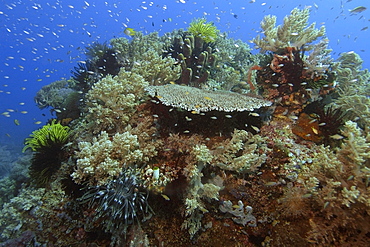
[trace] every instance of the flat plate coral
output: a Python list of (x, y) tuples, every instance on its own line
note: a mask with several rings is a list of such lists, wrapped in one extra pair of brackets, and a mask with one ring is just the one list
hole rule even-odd
[(174, 84), (170, 84), (162, 86), (150, 86), (145, 88), (145, 89), (151, 97), (155, 97), (159, 99), (161, 103), (167, 106), (177, 107), (188, 111), (205, 112), (212, 111), (212, 110), (228, 112), (237, 111), (252, 111), (272, 104), (272, 102), (261, 99), (227, 91), (212, 91), (191, 87)]

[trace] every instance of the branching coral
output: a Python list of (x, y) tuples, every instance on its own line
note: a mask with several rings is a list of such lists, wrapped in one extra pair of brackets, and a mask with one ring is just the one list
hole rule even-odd
[(362, 127), (369, 126), (370, 120), (370, 97), (369, 99), (370, 91), (369, 81), (370, 79), (370, 72), (366, 69), (362, 70), (362, 64), (363, 62), (359, 55), (353, 52), (349, 52), (347, 53), (342, 53), (334, 65), (334, 69), (337, 74), (338, 87), (337, 89), (339, 96), (338, 98), (334, 100), (333, 104), (341, 107), (345, 111), (349, 111), (356, 117), (360, 119), (358, 121)]
[[(309, 9), (300, 10), (296, 8), (292, 10), (290, 15), (285, 17), (283, 26), (279, 26), (275, 27), (277, 17), (269, 15), (264, 17), (264, 19), (261, 23), (261, 27), (265, 36), (261, 39), (260, 34), (252, 40), (262, 52), (267, 51), (271, 51), (275, 52), (288, 47), (295, 47), (300, 48), (305, 45), (307, 45), (314, 41), (318, 38), (325, 35), (325, 28), (323, 25), (319, 30), (315, 28), (315, 22), (308, 26), (309, 13)], [(305, 49), (309, 50), (310, 46)]]
[(181, 70), (174, 59), (170, 57), (166, 57), (164, 58), (152, 49), (151, 49), (144, 53), (143, 53), (139, 60), (136, 61), (131, 70), (131, 72), (141, 75), (151, 85), (164, 85), (176, 80), (180, 77)]
[(144, 97), (144, 89), (149, 83), (141, 76), (135, 73), (125, 71), (123, 68), (117, 76), (113, 77), (109, 75), (98, 82), (94, 84), (93, 88), (87, 93), (86, 98), (87, 114), (86, 119), (96, 126), (93, 130), (95, 132), (99, 132), (102, 130), (110, 132), (115, 132), (124, 129), (133, 114), (136, 110), (136, 107)]
[(135, 128), (128, 126), (123, 133), (117, 133), (111, 137), (104, 130), (98, 137), (94, 137), (92, 142), (79, 142), (78, 145), (79, 149), (76, 153), (77, 158), (75, 171), (71, 175), (76, 183), (82, 184), (81, 183), (86, 182), (91, 185), (101, 185), (118, 176), (123, 168), (134, 167), (142, 162), (147, 162), (149, 159), (157, 154), (156, 148), (159, 144), (151, 141), (153, 131), (149, 128), (144, 131), (145, 126), (139, 126)]

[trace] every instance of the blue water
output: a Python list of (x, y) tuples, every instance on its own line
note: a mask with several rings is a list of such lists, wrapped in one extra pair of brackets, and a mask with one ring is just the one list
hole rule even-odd
[[(370, 10), (351, 16), (348, 10), (361, 5), (367, 7), (368, 0), (341, 1), (337, 0), (330, 1), (326, 0), (306, 1), (290, 0), (278, 1), (274, 0), (266, 1), (257, 0), (209, 1), (164, 0), (144, 1), (135, 0), (119, 1), (69, 1), (65, 0), (51, 1), (8, 1), (2, 0), (0, 6), (0, 113), (9, 112), (9, 116), (0, 115), (0, 145), (6, 145), (14, 150), (21, 150), (24, 138), (40, 126), (35, 124), (38, 120), (43, 122), (52, 117), (48, 109), (39, 110), (34, 101), (35, 94), (41, 87), (62, 78), (69, 78), (71, 70), (80, 60), (84, 60), (83, 48), (95, 41), (103, 42), (115, 37), (127, 36), (122, 32), (126, 26), (145, 33), (157, 31), (161, 34), (180, 28), (186, 28), (193, 19), (205, 16), (208, 21), (213, 21), (220, 30), (228, 33), (230, 37), (241, 39), (246, 42), (256, 36), (260, 30), (260, 22), (265, 15), (272, 14), (278, 17), (277, 24), (281, 24), (284, 16), (288, 15), (293, 8), (311, 7), (311, 17), (309, 22), (316, 22), (318, 26), (325, 25), (332, 50), (332, 55), (335, 59), (342, 52), (354, 51), (362, 56), (364, 68), (370, 68), (368, 41), (370, 37), (369, 30), (360, 31), (370, 25)], [(15, 125), (15, 120), (20, 123)]]

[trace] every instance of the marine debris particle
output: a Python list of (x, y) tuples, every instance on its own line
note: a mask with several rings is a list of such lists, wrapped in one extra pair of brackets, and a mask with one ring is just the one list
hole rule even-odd
[(162, 104), (194, 112), (206, 112), (214, 110), (227, 112), (240, 111), (252, 111), (272, 104), (272, 102), (261, 99), (227, 91), (212, 91), (174, 84), (167, 84), (169, 85), (157, 86), (147, 86), (145, 89), (151, 97), (156, 97)]

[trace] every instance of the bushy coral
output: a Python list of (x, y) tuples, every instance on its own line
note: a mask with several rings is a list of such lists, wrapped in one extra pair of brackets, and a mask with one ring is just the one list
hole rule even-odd
[(218, 144), (211, 148), (214, 158), (212, 162), (216, 165), (225, 170), (240, 172), (242, 173), (247, 172), (255, 171), (266, 161), (267, 157), (266, 152), (270, 151), (266, 143), (266, 139), (261, 137), (257, 135), (254, 136), (249, 132), (242, 130), (235, 130), (233, 134), (231, 139), (224, 141), (222, 145)]
[(121, 134), (117, 132), (111, 139), (107, 132), (103, 131), (98, 137), (94, 137), (92, 142), (78, 142), (79, 151), (76, 154), (77, 159), (76, 164), (76, 169), (72, 175), (73, 178), (76, 183), (81, 183), (87, 181), (92, 185), (98, 184), (100, 185), (104, 184), (111, 179), (119, 175), (123, 167), (128, 167), (143, 159), (143, 152), (138, 148), (140, 147), (137, 136), (127, 131)]
[(86, 95), (86, 104), (87, 110), (86, 117), (89, 122), (94, 125), (93, 130), (96, 134), (103, 130), (112, 133), (121, 131), (126, 127), (128, 122), (136, 110), (136, 107), (144, 97), (144, 88), (150, 84), (141, 76), (141, 75), (121, 69), (118, 75), (113, 78), (110, 74), (95, 84), (92, 88)]
[(156, 148), (157, 144), (151, 142), (151, 136), (142, 130), (139, 134), (136, 129), (132, 129), (130, 126), (122, 133), (117, 133), (111, 137), (104, 131), (98, 136), (93, 138), (92, 142), (79, 142), (78, 145), (79, 150), (76, 153), (76, 169), (71, 175), (76, 183), (80, 184), (86, 182), (91, 185), (102, 185), (119, 175), (123, 168), (133, 167), (141, 162), (146, 162), (157, 153)]
[(363, 61), (359, 55), (353, 52), (348, 52), (346, 53), (342, 53), (334, 65), (334, 69), (337, 74), (337, 79), (338, 85), (337, 90), (339, 97), (334, 100), (333, 104), (340, 107), (344, 110), (349, 112), (358, 119), (359, 124), (363, 127), (369, 126), (370, 120), (370, 97), (369, 99), (370, 91), (369, 81), (370, 79), (370, 72), (366, 69), (362, 69), (362, 65)]
[(252, 40), (261, 51), (262, 52), (267, 51), (271, 51), (276, 52), (287, 47), (295, 47), (300, 48), (305, 45), (308, 50), (310, 49), (309, 44), (314, 41), (318, 38), (325, 35), (325, 27), (323, 26), (319, 29), (315, 29), (315, 22), (308, 26), (309, 12), (308, 8), (301, 10), (297, 8), (292, 10), (290, 15), (284, 18), (284, 25), (275, 27), (277, 17), (269, 15), (264, 17), (264, 20), (260, 23), (263, 30), (264, 36), (261, 40), (260, 34)]
[(175, 59), (170, 57), (166, 57), (162, 58), (162, 56), (152, 49), (151, 49), (141, 55), (140, 59), (136, 61), (131, 70), (131, 72), (141, 75), (151, 85), (164, 85), (177, 80), (180, 76), (181, 71), (180, 66), (177, 65)]

